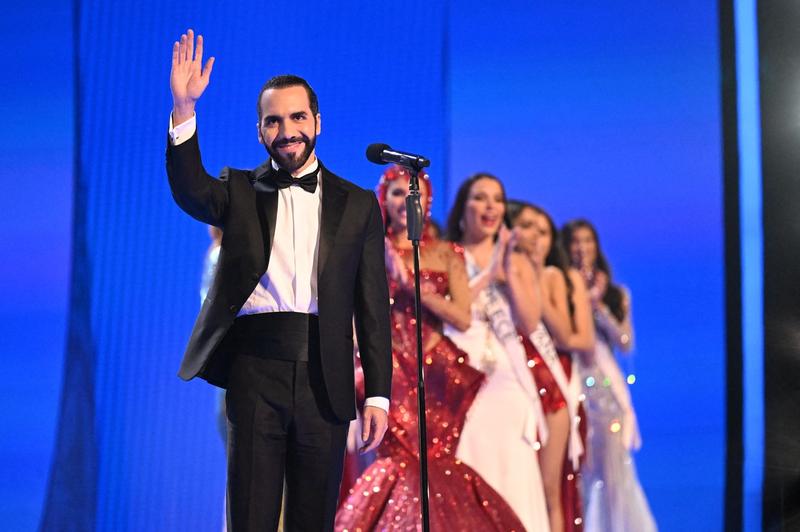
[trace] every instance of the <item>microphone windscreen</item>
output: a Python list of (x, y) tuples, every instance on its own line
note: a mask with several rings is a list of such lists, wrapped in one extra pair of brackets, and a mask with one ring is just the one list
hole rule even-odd
[(378, 164), (387, 164), (382, 158), (382, 152), (385, 150), (390, 150), (391, 148), (387, 144), (375, 143), (369, 145), (366, 150), (366, 158), (371, 162)]

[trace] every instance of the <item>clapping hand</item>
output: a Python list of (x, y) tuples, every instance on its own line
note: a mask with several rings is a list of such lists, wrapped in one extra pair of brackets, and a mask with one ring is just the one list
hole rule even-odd
[(499, 230), (497, 239), (489, 267), (492, 280), (505, 281), (510, 270), (511, 258), (517, 244), (518, 238), (517, 231), (508, 229), (505, 225), (501, 225)]
[(385, 258), (386, 268), (390, 278), (396, 282), (402, 287), (407, 287), (409, 283), (409, 278), (407, 269), (402, 259), (395, 249), (393, 243), (389, 238), (385, 238)]
[(209, 58), (204, 67), (202, 67), (203, 53), (203, 36), (199, 35), (195, 46), (193, 30), (189, 29), (186, 34), (181, 35), (180, 41), (176, 41), (173, 45), (172, 56), (172, 66), (170, 76), (170, 86), (173, 97), (173, 122), (177, 125), (193, 117), (195, 104), (208, 85), (215, 58)]
[(602, 271), (598, 271), (594, 273), (592, 285), (589, 288), (589, 294), (593, 308), (597, 308), (601, 305), (609, 284), (608, 276)]

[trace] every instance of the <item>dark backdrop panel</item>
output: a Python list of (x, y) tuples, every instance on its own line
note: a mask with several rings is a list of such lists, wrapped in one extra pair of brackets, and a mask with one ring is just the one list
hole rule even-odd
[[(367, 143), (381, 141), (423, 152), (434, 161), (441, 161), (444, 146), (441, 95), (441, 6), (424, 2), (405, 3), (401, 6), (355, 2), (289, 4), (274, 2), (171, 3), (155, 2), (100, 3), (81, 2), (81, 137), (81, 179), (88, 185), (86, 231), (92, 267), (92, 323), (97, 351), (96, 396), (99, 461), (97, 526), (103, 530), (217, 530), (223, 522), (224, 449), (216, 430), (214, 390), (203, 382), (183, 383), (174, 375), (199, 305), (198, 287), (203, 254), (208, 242), (205, 228), (178, 210), (171, 199), (164, 170), (164, 145), (171, 106), (168, 81), (172, 42), (190, 25), (205, 36), (207, 54), (217, 58), (210, 86), (198, 106), (199, 131), (206, 169), (215, 174), (225, 165), (252, 167), (261, 163), (266, 155), (256, 139), (256, 99), (262, 83), (273, 75), (292, 71), (307, 78), (318, 92), (323, 120), (317, 153), (330, 169), (371, 189), (381, 170), (363, 160)], [(418, 20), (412, 31), (392, 20)], [(441, 180), (441, 166), (432, 167), (434, 180)]]
[(797, 266), (797, 251), (800, 247), (800, 217), (797, 212), (800, 201), (800, 181), (797, 176), (800, 165), (800, 130), (798, 114), (798, 83), (800, 79), (800, 6), (794, 1), (759, 2), (758, 10), (761, 80), (764, 261), (764, 380), (765, 438), (763, 523), (766, 530), (797, 530), (800, 525), (800, 362), (800, 270)]
[(501, 9), (483, 2), (460, 2), (451, 9), (449, 91), (451, 123), (449, 197), (463, 178), (479, 170), (493, 172), (505, 182), (510, 196), (528, 199), (547, 208), (559, 224), (581, 215), (596, 223), (617, 280), (631, 288), (637, 347), (634, 359), (621, 360), (622, 368), (638, 375), (632, 391), (642, 427), (644, 448), (635, 456), (641, 479), (660, 527), (665, 530), (712, 530), (721, 528), (723, 514), (725, 385), (721, 115), (717, 2), (684, 0), (670, 3), (616, 1), (596, 3), (506, 1)]

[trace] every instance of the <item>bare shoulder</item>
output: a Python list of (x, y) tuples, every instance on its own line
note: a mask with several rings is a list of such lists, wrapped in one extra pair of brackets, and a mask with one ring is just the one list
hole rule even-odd
[(436, 239), (432, 239), (426, 243), (432, 251), (440, 255), (445, 258), (449, 259), (457, 256), (457, 254), (452, 243), (448, 241)]
[(449, 242), (436, 239), (424, 241), (423, 253), (424, 261), (427, 263), (427, 267), (438, 270), (447, 270), (451, 265), (453, 260), (456, 256)]
[(464, 248), (457, 244), (446, 240), (436, 239), (432, 239), (426, 243), (426, 244), (432, 252), (439, 256), (443, 260), (447, 262), (454, 260), (461, 262), (464, 260)]
[(550, 286), (559, 288), (566, 287), (566, 282), (563, 271), (555, 266), (546, 266), (543, 272), (543, 281)]
[(554, 282), (563, 281), (563, 273), (559, 268), (555, 266), (549, 265), (544, 268), (543, 273), (544, 278), (549, 282)]

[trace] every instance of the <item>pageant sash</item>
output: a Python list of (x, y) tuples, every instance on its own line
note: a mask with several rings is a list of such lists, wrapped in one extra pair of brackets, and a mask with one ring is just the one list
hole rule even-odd
[[(473, 302), (473, 308), (485, 317), (494, 335), (505, 350), (514, 375), (531, 402), (531, 415), (526, 422), (524, 429), (524, 436), (530, 445), (538, 450), (537, 444), (545, 445), (548, 437), (548, 430), (536, 383), (527, 365), (525, 352), (513, 321), (510, 305), (496, 283), (491, 283), (488, 287), (481, 291)], [(470, 254), (465, 249), (464, 254), (467, 272), (470, 280), (476, 277), (481, 271)]]
[(566, 401), (570, 423), (570, 434), (568, 442), (568, 456), (575, 470), (579, 469), (579, 459), (584, 450), (579, 431), (579, 419), (578, 414), (580, 387), (580, 380), (574, 366), (569, 381), (559, 360), (556, 348), (544, 324), (540, 321), (536, 329), (529, 337), (532, 343), (541, 356), (554, 378)]

